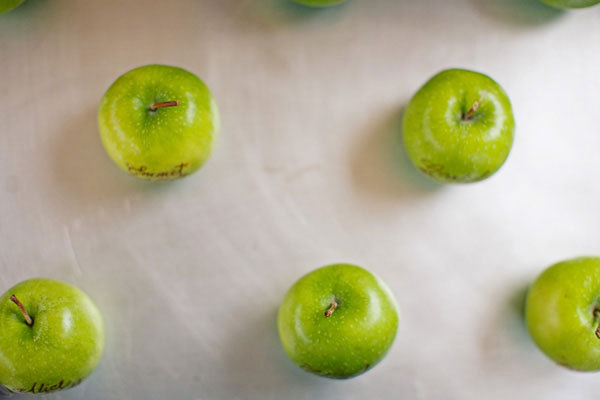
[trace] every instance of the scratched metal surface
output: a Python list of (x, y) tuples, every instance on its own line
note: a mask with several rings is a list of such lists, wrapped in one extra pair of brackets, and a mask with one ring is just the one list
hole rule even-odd
[[(74, 283), (89, 293), (103, 311), (107, 328), (107, 347), (99, 369), (81, 387), (45, 399), (224, 399), (529, 399), (591, 399), (600, 392), (598, 375), (572, 373), (551, 364), (532, 345), (521, 322), (520, 305), (526, 286), (545, 265), (570, 256), (600, 253), (599, 77), (600, 7), (572, 13), (557, 12), (529, 0), (356, 0), (332, 10), (310, 11), (288, 5), (282, 0), (34, 0), (0, 19), (0, 292), (29, 277), (46, 276)], [(131, 178), (113, 165), (103, 150), (96, 128), (96, 111), (103, 92), (125, 70), (148, 63), (181, 65), (200, 75), (216, 93), (224, 125), (214, 157), (204, 169), (186, 180), (156, 185)], [(349, 381), (329, 381), (302, 372), (287, 360), (279, 345), (275, 324), (276, 307), (289, 286), (306, 271), (335, 261), (349, 261), (371, 268), (391, 286), (402, 308), (401, 329), (390, 355), (370, 373)], [(487, 182), (468, 186), (438, 187), (416, 175), (399, 149), (399, 121), (409, 96), (434, 72), (454, 65), (484, 71), (496, 78), (511, 95), (519, 128), (514, 149), (504, 169)]]

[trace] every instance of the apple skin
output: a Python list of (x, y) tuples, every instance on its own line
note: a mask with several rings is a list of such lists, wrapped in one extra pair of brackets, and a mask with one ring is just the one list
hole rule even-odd
[(0, 14), (10, 11), (14, 9), (23, 3), (24, 3), (25, 0), (0, 0)]
[[(147, 65), (130, 71), (118, 78), (108, 90), (102, 99), (98, 114), (98, 124), (102, 142), (109, 155), (120, 168), (139, 178), (153, 180), (167, 180), (179, 178), (190, 174), (199, 169), (209, 158), (218, 132), (219, 120), (217, 106), (209, 89), (197, 76), (181, 68), (162, 65)], [(179, 106), (159, 108), (155, 111), (150, 110), (151, 104), (172, 101), (180, 101)]]
[(341, 4), (346, 2), (348, 0), (291, 0), (294, 2), (305, 6), (314, 7), (327, 7)]
[[(38, 394), (65, 389), (75, 386), (92, 373), (100, 360), (104, 345), (104, 334), (103, 321), (99, 310), (87, 295), (75, 287), (59, 281), (39, 278), (21, 282), (5, 293), (0, 299), (0, 383), (9, 390), (14, 392)], [(28, 326), (21, 311), (9, 298), (14, 294), (33, 319), (33, 326)]]
[(600, 0), (539, 0), (546, 4), (552, 6), (556, 8), (565, 9), (569, 9), (590, 7), (599, 4)]
[(526, 300), (525, 315), (527, 327), (534, 342), (547, 356), (560, 365), (574, 370), (585, 371), (600, 371), (600, 340), (595, 333), (600, 321), (594, 314), (594, 309), (600, 309), (600, 257), (581, 257), (557, 263), (542, 272), (529, 289)]
[[(416, 167), (430, 177), (442, 183), (467, 183), (480, 181), (494, 174), (503, 164), (509, 155), (513, 142), (515, 123), (509, 99), (503, 89), (491, 78), (481, 73), (460, 69), (449, 69), (439, 73), (429, 80), (414, 96), (408, 104), (403, 120), (403, 139), (408, 156)], [(479, 105), (471, 116), (466, 116), (475, 105)]]
[[(309, 372), (329, 378), (344, 379), (364, 373), (378, 363), (389, 350), (395, 338), (399, 320), (397, 306), (392, 294), (385, 284), (370, 272), (360, 267), (348, 264), (336, 264), (317, 269), (300, 278), (288, 291), (280, 307), (278, 315), (278, 329), (283, 348), (292, 361)], [(330, 307), (334, 297), (339, 305), (328, 318), (324, 314)]]

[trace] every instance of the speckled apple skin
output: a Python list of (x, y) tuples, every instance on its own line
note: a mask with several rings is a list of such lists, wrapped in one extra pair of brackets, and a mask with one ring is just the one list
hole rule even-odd
[[(59, 281), (38, 278), (25, 281), (18, 284), (5, 293), (0, 299), (0, 383), (11, 391), (36, 394), (65, 389), (77, 385), (93, 371), (99, 362), (103, 351), (104, 343), (103, 321), (99, 310), (87, 295), (75, 287)], [(33, 327), (28, 326), (20, 310), (9, 298), (13, 293), (24, 306), (33, 319)]]
[[(417, 168), (435, 180), (445, 183), (467, 183), (480, 181), (492, 175), (503, 165), (509, 154), (513, 143), (515, 123), (509, 98), (501, 87), (491, 78), (481, 73), (458, 69), (444, 70), (432, 78), (415, 94), (407, 107), (403, 121), (403, 137), (408, 156)], [(479, 107), (470, 120), (465, 120), (465, 115), (475, 103), (479, 102)]]
[[(280, 307), (278, 315), (278, 325), (280, 337), (284, 350), (294, 363), (308, 371), (321, 376), (340, 379), (353, 377), (367, 371), (379, 362), (389, 350), (395, 338), (399, 320), (396, 302), (387, 286), (369, 271), (357, 266), (346, 264), (337, 264), (320, 268), (304, 276), (289, 289)], [(328, 319), (324, 314), (335, 297), (339, 305)]]
[(583, 8), (593, 6), (599, 4), (600, 0), (539, 0), (544, 3), (554, 7), (563, 9), (576, 8)]
[(0, 14), (10, 11), (14, 9), (23, 3), (24, 3), (25, 0), (0, 0)]
[(583, 257), (557, 263), (545, 270), (535, 281), (529, 290), (526, 300), (526, 322), (530, 335), (539, 348), (549, 357), (557, 363), (571, 369), (583, 371), (600, 371), (600, 339), (594, 334), (600, 321), (594, 315), (594, 309), (600, 306), (600, 257)]
[(347, 1), (348, 0), (291, 0), (295, 3), (311, 7), (327, 7), (341, 4)]
[[(166, 180), (179, 178), (191, 174), (202, 166), (210, 156), (218, 132), (219, 122), (217, 106), (209, 89), (197, 76), (181, 68), (162, 65), (148, 65), (129, 71), (116, 80), (103, 97), (98, 114), (98, 125), (103, 144), (110, 156), (119, 167), (137, 177), (152, 180)], [(181, 101), (179, 106), (161, 108), (155, 111), (150, 110), (151, 104), (171, 101)]]

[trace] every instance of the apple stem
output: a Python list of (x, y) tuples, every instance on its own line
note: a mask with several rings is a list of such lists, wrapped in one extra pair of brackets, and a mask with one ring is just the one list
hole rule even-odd
[(33, 325), (33, 320), (27, 312), (25, 308), (22, 303), (18, 300), (14, 294), (10, 296), (10, 300), (16, 304), (18, 306), (22, 313), (26, 321), (26, 324), (30, 327), (34, 326)]
[[(598, 320), (598, 325), (596, 329), (595, 334), (598, 339), (600, 339), (600, 321), (599, 321)], [(598, 318), (600, 320), (600, 313), (600, 309), (596, 308), (593, 312), (594, 317)]]
[(475, 101), (472, 107), (465, 113), (464, 118), (466, 120), (470, 120), (478, 109), (480, 105), (478, 101)]
[(334, 299), (331, 304), (329, 309), (325, 311), (324, 315), (325, 315), (326, 318), (328, 318), (331, 316), (338, 306), (338, 304), (335, 299)]
[(182, 103), (178, 100), (174, 101), (165, 102), (155, 103), (150, 106), (150, 111), (156, 112), (154, 111), (156, 111), (160, 108), (177, 106), (181, 104)]

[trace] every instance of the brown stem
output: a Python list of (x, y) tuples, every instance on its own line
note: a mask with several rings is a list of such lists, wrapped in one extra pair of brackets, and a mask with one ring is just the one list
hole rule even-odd
[(472, 107), (465, 113), (464, 118), (466, 120), (470, 120), (478, 109), (480, 105), (478, 101), (475, 101)]
[(325, 315), (326, 318), (328, 318), (331, 316), (338, 306), (338, 304), (335, 299), (334, 299), (331, 304), (329, 309), (325, 311), (324, 315)]
[(177, 106), (180, 105), (181, 102), (178, 100), (174, 101), (165, 102), (155, 103), (150, 106), (150, 111), (156, 111), (160, 108)]
[(10, 300), (16, 304), (18, 306), (22, 313), (25, 319), (26, 323), (29, 327), (33, 327), (33, 320), (27, 312), (25, 308), (22, 303), (18, 300), (14, 294), (10, 296)]
[(600, 339), (600, 309), (596, 308), (595, 308), (593, 312), (594, 317), (598, 319), (598, 325), (596, 329), (595, 334), (598, 339)]

